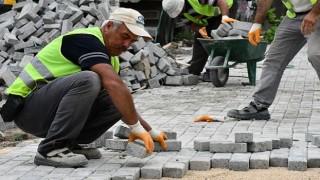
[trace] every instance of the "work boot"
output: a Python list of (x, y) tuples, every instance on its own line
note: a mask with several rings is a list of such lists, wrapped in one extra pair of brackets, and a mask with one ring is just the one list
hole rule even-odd
[(102, 156), (101, 152), (96, 148), (93, 148), (83, 147), (79, 145), (75, 145), (74, 147), (70, 148), (70, 151), (76, 154), (80, 154), (84, 155), (87, 159), (100, 159)]
[(88, 162), (88, 161), (84, 155), (79, 154), (75, 154), (71, 152), (68, 148), (64, 148), (60, 149), (56, 149), (50, 152), (45, 155), (41, 154), (38, 151), (35, 157), (34, 162), (37, 165), (41, 165), (57, 167), (66, 167), (70, 168), (79, 167), (86, 165)]
[(264, 108), (258, 109), (256, 105), (252, 102), (248, 106), (240, 110), (234, 109), (229, 110), (227, 114), (227, 116), (238, 119), (243, 120), (248, 120), (252, 119), (259, 120), (268, 120), (270, 119), (270, 115), (267, 108)]
[(209, 72), (208, 71), (200, 75), (198, 79), (204, 82), (211, 82), (211, 80)]

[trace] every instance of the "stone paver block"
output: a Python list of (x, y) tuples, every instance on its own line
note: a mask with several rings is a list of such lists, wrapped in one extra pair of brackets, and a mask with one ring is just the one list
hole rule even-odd
[(107, 149), (118, 150), (125, 150), (128, 143), (128, 140), (126, 139), (120, 139), (114, 138), (116, 139), (106, 139), (105, 144), (105, 145)]
[(292, 146), (293, 141), (292, 137), (280, 137), (280, 148), (291, 148)]
[(270, 152), (268, 151), (264, 151), (266, 152), (256, 152), (251, 154), (250, 161), (250, 169), (267, 169), (269, 168), (269, 164)]
[(148, 156), (148, 154), (146, 149), (143, 143), (139, 142), (132, 142), (128, 143), (128, 144), (126, 148), (126, 153), (130, 154), (130, 155), (135, 157), (144, 158)]
[(217, 153), (213, 154), (213, 155), (211, 159), (211, 167), (214, 168), (229, 168), (229, 162), (231, 158), (232, 154), (233, 153)]
[(238, 143), (244, 143), (253, 142), (253, 132), (249, 132), (250, 131), (246, 132), (235, 132), (235, 142)]
[(163, 167), (163, 177), (180, 178), (182, 178), (185, 174), (187, 172), (188, 168), (187, 164), (186, 164), (182, 162), (172, 162), (168, 161)]
[(248, 152), (262, 152), (266, 151), (266, 145), (264, 141), (257, 141), (253, 142), (247, 143), (248, 146), (247, 147)]
[(307, 158), (302, 156), (289, 156), (288, 161), (288, 170), (299, 171), (306, 171), (307, 169)]
[(115, 129), (114, 136), (115, 136), (119, 138), (126, 139), (128, 139), (130, 134), (130, 129), (128, 127), (121, 125), (120, 125)]
[(123, 167), (125, 168), (121, 168), (116, 172), (112, 175), (112, 180), (139, 180), (140, 176), (140, 168), (136, 167)]
[(249, 169), (249, 162), (251, 154), (252, 153), (234, 153), (231, 157), (231, 158), (229, 162), (229, 169), (235, 171), (248, 171)]
[(185, 75), (181, 76), (183, 77), (183, 84), (186, 85), (194, 85), (198, 84), (198, 76), (196, 75), (188, 74), (190, 75)]
[(141, 178), (152, 179), (160, 179), (162, 176), (162, 170), (164, 165), (162, 164), (154, 163), (156, 164), (145, 164), (141, 169)]
[(194, 149), (197, 151), (209, 151), (210, 149), (210, 140), (207, 138), (198, 138), (194, 139)]
[(154, 142), (155, 147), (154, 148), (154, 152), (165, 151), (179, 151), (181, 150), (182, 142), (177, 140), (171, 139), (167, 140), (165, 140), (166, 144), (167, 144), (167, 148), (165, 149), (162, 148), (159, 142)]
[(182, 76), (167, 76), (165, 84), (168, 85), (176, 86), (180, 86), (183, 85), (183, 80)]
[(280, 139), (278, 138), (272, 138), (272, 148), (275, 149), (279, 149), (280, 147)]
[(318, 132), (306, 132), (305, 135), (305, 141), (310, 142), (312, 141), (313, 135), (320, 135), (320, 133)]
[(190, 160), (190, 170), (203, 171), (205, 171), (210, 170), (211, 166), (211, 158), (209, 157), (195, 157)]
[(287, 148), (283, 148), (279, 149), (275, 149), (271, 151), (270, 160), (270, 166), (273, 167), (288, 167), (288, 159), (289, 153)]
[(247, 145), (246, 143), (242, 143), (226, 142), (211, 142), (210, 145), (210, 152), (219, 153), (243, 153), (247, 152)]
[(320, 168), (320, 148), (308, 148), (307, 157), (307, 164), (308, 168)]

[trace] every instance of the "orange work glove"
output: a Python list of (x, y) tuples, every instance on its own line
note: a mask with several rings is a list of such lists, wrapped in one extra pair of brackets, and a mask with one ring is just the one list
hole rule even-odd
[(133, 125), (129, 125), (130, 129), (130, 135), (128, 141), (129, 142), (131, 142), (138, 138), (142, 140), (143, 141), (148, 154), (151, 154), (153, 152), (154, 148), (154, 143), (150, 135), (143, 127), (140, 123), (139, 120), (137, 123)]
[(210, 38), (207, 33), (206, 28), (207, 27), (203, 27), (199, 29), (199, 32), (204, 39), (210, 39)]
[(231, 18), (226, 15), (223, 15), (222, 18), (221, 23), (231, 23), (237, 21), (236, 19)]
[(261, 39), (260, 40), (261, 28), (261, 24), (257, 23), (254, 23), (251, 28), (248, 34), (249, 41), (251, 45), (256, 46), (257, 46), (258, 43), (260, 43)]
[(160, 131), (152, 129), (152, 130), (149, 131), (149, 133), (154, 141), (159, 142), (162, 148), (165, 149), (167, 148), (167, 145), (165, 141), (167, 138), (164, 132), (162, 131)]
[(209, 122), (213, 122), (214, 121), (213, 117), (212, 117), (208, 115), (204, 115), (199, 117), (198, 117), (193, 121), (196, 122), (205, 121)]

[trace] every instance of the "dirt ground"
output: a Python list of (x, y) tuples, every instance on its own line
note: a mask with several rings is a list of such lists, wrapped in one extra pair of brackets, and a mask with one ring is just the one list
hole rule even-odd
[[(290, 171), (286, 168), (279, 168), (271, 167), (266, 170), (255, 170), (251, 169), (248, 171), (242, 172), (244, 171), (231, 171), (227, 169), (212, 169), (209, 171), (188, 171), (184, 177), (180, 180), (320, 180), (320, 168), (310, 168), (306, 171), (302, 172), (296, 171)], [(172, 178), (163, 178), (160, 180), (175, 180)]]
[(8, 149), (13, 149), (20, 143), (27, 140), (31, 140), (37, 138), (33, 136), (24, 132), (18, 128), (13, 128), (5, 131), (1, 131), (1, 132), (4, 136), (3, 138), (0, 134), (0, 155), (8, 151), (10, 150)]
[[(249, 171), (243, 172), (235, 171), (231, 171), (227, 169), (212, 169), (209, 171), (188, 171), (184, 177), (180, 180), (289, 180), (287, 179), (294, 180), (320, 180), (320, 168), (308, 168), (308, 170), (303, 172), (295, 171), (290, 171), (286, 168), (277, 168), (271, 167), (266, 170), (256, 170), (250, 169)], [(15, 128), (2, 132), (5, 134), (5, 138), (0, 139), (0, 157), (12, 151), (17, 148), (16, 146), (24, 142), (32, 140), (37, 138), (29, 134), (24, 133), (24, 132), (17, 128)], [(174, 178), (163, 178), (160, 180), (177, 180)]]

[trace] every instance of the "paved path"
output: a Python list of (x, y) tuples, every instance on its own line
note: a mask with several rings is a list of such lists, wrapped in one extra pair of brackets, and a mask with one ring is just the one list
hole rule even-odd
[[(123, 153), (101, 149), (103, 153), (103, 158), (98, 160), (90, 160), (87, 167), (75, 169), (71, 168), (57, 168), (33, 165), (33, 160), (37, 147), (37, 143), (33, 143), (19, 148), (1, 157), (0, 158), (0, 179), (30, 179), (34, 180), (39, 179), (109, 179), (113, 176), (116, 179), (135, 179), (144, 165), (150, 162), (157, 162), (160, 164), (174, 159), (176, 160), (183, 156), (189, 160), (197, 153), (193, 149), (193, 139), (200, 137), (206, 137), (215, 140), (234, 140), (234, 132), (241, 131), (253, 131), (255, 135), (260, 136), (276, 137), (283, 136), (292, 137), (294, 141), (291, 149), (297, 148), (306, 153), (308, 148), (314, 148), (317, 152), (320, 148), (314, 147), (305, 141), (305, 132), (312, 131), (320, 132), (320, 87), (319, 80), (311, 65), (307, 60), (305, 47), (296, 57), (284, 73), (277, 96), (273, 104), (269, 110), (273, 119), (266, 121), (239, 121), (232, 119), (227, 119), (225, 123), (217, 122), (213, 122), (209, 123), (205, 122), (193, 123), (195, 117), (206, 114), (224, 116), (230, 108), (243, 108), (251, 101), (251, 97), (257, 88), (252, 86), (243, 86), (241, 82), (248, 82), (246, 67), (244, 65), (240, 65), (235, 68), (230, 69), (230, 77), (225, 87), (219, 88), (213, 87), (212, 83), (206, 83), (202, 82), (195, 86), (187, 86), (177, 87), (163, 86), (159, 88), (138, 92), (133, 95), (136, 106), (142, 117), (146, 120), (155, 128), (161, 130), (170, 130), (178, 133), (178, 140), (182, 141), (182, 148), (181, 152), (166, 152), (154, 153), (146, 159), (139, 159), (128, 156), (124, 157)], [(257, 81), (261, 72), (262, 63), (259, 62), (257, 72)]]

